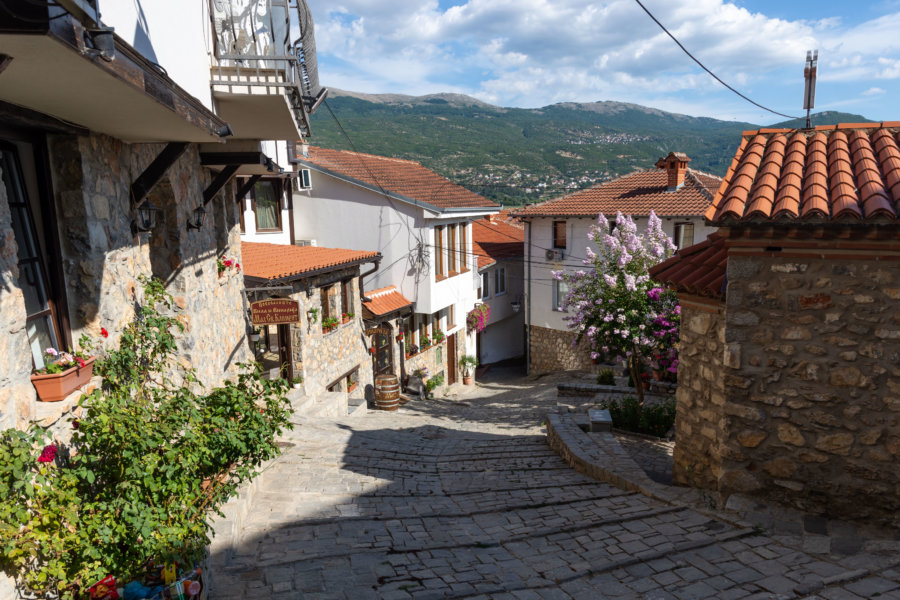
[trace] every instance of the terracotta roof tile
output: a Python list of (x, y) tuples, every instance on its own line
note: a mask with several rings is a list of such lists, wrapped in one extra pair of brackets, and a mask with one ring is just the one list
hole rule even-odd
[(307, 163), (402, 196), (441, 208), (499, 208), (497, 204), (443, 177), (414, 161), (392, 158), (360, 153), (327, 149), (311, 146), (309, 150), (309, 157), (297, 156), (301, 163)]
[(490, 265), (501, 259), (521, 257), (524, 255), (524, 230), (522, 226), (498, 219), (502, 214), (473, 221), (473, 251), (478, 257), (478, 268), (480, 269)]
[(900, 214), (900, 147), (897, 142), (899, 123), (849, 124), (818, 126), (813, 130), (762, 130), (745, 132), (723, 184), (705, 215), (712, 222), (720, 225), (743, 220), (839, 220), (862, 221), (877, 219), (896, 220)]
[(390, 313), (403, 309), (412, 305), (411, 301), (405, 298), (399, 290), (392, 285), (379, 289), (370, 291), (365, 293), (367, 300), (362, 303), (364, 309), (374, 317), (381, 317)]
[(244, 274), (251, 277), (271, 280), (306, 274), (332, 267), (336, 269), (377, 257), (379, 252), (316, 247), (247, 242), (241, 244)]
[(658, 169), (638, 172), (609, 181), (588, 189), (516, 211), (515, 215), (520, 217), (557, 216), (586, 216), (595, 217), (600, 213), (615, 215), (616, 211), (637, 216), (648, 215), (652, 209), (658, 216), (678, 216), (703, 215), (721, 182), (719, 177), (688, 169), (683, 186), (672, 192), (668, 192), (668, 176), (666, 170)]
[(725, 236), (715, 233), (702, 242), (680, 250), (672, 257), (650, 269), (650, 275), (657, 281), (670, 285), (677, 290), (709, 297), (724, 298), (724, 285), (727, 262), (727, 250), (725, 246)]

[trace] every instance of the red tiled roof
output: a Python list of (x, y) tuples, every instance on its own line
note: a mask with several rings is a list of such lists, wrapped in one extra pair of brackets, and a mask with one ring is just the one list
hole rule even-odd
[(744, 132), (742, 140), (724, 180), (705, 216), (716, 224), (745, 220), (777, 220), (782, 221), (811, 220), (822, 221), (839, 220), (862, 221), (877, 219), (896, 220), (900, 214), (900, 132), (900, 123), (849, 124), (817, 127), (813, 130), (766, 129)]
[(710, 297), (724, 298), (723, 283), (725, 279), (727, 262), (727, 250), (725, 246), (725, 236), (714, 232), (704, 241), (680, 250), (672, 257), (653, 267), (649, 270), (651, 277), (658, 281), (672, 286), (677, 290)]
[(495, 208), (497, 204), (454, 183), (414, 161), (391, 158), (353, 152), (333, 150), (309, 146), (309, 157), (297, 156), (298, 160), (388, 191), (415, 200), (441, 208)]
[(412, 305), (411, 301), (405, 298), (395, 286), (391, 285), (383, 288), (364, 293), (369, 300), (362, 303), (364, 308), (369, 311), (372, 315), (380, 317)]
[(379, 252), (305, 246), (283, 245), (263, 243), (242, 242), (243, 269), (246, 276), (272, 280), (318, 271), (332, 267), (338, 268), (377, 257)]
[(603, 183), (591, 188), (526, 208), (515, 213), (518, 217), (561, 216), (584, 216), (595, 217), (601, 213), (614, 216), (617, 211), (632, 215), (648, 215), (652, 209), (658, 216), (703, 216), (721, 182), (719, 177), (688, 169), (683, 186), (672, 192), (667, 191), (668, 177), (666, 170), (658, 169), (638, 172)]
[(524, 253), (524, 228), (520, 225), (502, 220), (502, 214), (473, 221), (473, 250), (478, 258), (478, 268), (480, 269), (493, 264), (500, 259), (521, 257)]

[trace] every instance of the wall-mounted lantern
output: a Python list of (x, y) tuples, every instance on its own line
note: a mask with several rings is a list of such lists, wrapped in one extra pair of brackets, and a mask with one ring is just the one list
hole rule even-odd
[(203, 206), (199, 206), (193, 210), (193, 219), (188, 219), (187, 224), (187, 229), (190, 230), (194, 229), (199, 230), (201, 229), (205, 221), (206, 215), (206, 211)]
[(151, 231), (156, 226), (156, 216), (160, 209), (148, 201), (144, 201), (137, 209), (137, 219), (131, 221), (132, 232), (134, 233)]

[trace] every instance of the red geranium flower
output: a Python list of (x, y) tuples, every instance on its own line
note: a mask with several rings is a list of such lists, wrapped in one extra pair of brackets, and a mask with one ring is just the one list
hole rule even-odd
[(101, 336), (105, 338), (108, 338), (109, 334), (107, 330), (105, 328), (101, 327)]
[(40, 456), (38, 459), (38, 462), (43, 463), (47, 463), (51, 462), (55, 459), (57, 452), (57, 447), (53, 444), (44, 447)]
[(82, 369), (85, 365), (85, 361), (80, 357), (75, 357), (75, 361), (78, 363), (79, 367), (82, 367)]
[(241, 268), (240, 264), (239, 263), (235, 263), (235, 267), (238, 272)]

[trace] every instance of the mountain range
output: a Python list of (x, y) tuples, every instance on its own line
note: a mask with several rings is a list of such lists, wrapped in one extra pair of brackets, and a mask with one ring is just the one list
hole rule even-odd
[[(394, 94), (372, 95), (331, 89), (327, 103), (312, 116), (312, 145), (415, 160), (461, 185), (503, 204), (521, 204), (554, 197), (638, 170), (652, 168), (657, 159), (671, 151), (685, 152), (691, 159), (690, 168), (723, 176), (744, 131), (762, 127), (757, 124), (683, 115), (634, 104), (610, 101), (587, 103), (566, 102), (535, 109), (497, 107), (460, 93), (417, 96)], [(813, 114), (813, 125), (869, 121), (861, 115), (829, 111)], [(800, 128), (804, 119), (762, 126)]]

